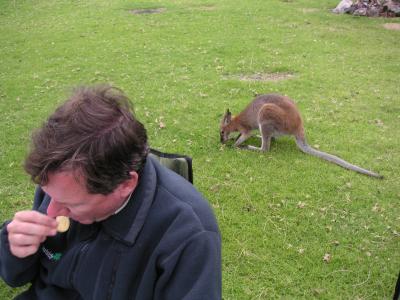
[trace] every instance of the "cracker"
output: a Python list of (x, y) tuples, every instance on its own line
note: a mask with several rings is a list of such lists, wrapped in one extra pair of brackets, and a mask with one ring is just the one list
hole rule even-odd
[(56, 219), (57, 223), (58, 221), (57, 231), (60, 232), (65, 232), (69, 229), (70, 223), (70, 221), (68, 217), (64, 216), (57, 216)]

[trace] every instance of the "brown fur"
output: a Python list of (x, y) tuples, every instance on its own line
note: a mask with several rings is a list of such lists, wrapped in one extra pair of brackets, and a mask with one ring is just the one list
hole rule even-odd
[[(257, 97), (241, 112), (233, 118), (228, 109), (221, 122), (220, 129), (220, 139), (223, 144), (228, 140), (231, 133), (236, 132), (240, 133), (233, 146), (252, 150), (269, 151), (272, 138), (282, 135), (290, 135), (295, 137), (296, 143), (300, 150), (308, 154), (316, 156), (348, 169), (370, 176), (379, 178), (383, 178), (383, 176), (349, 163), (338, 157), (315, 149), (309, 146), (306, 142), (302, 118), (299, 111), (295, 103), (288, 97), (275, 94), (270, 94), (266, 95), (261, 95)], [(258, 128), (261, 134), (262, 144), (259, 148), (251, 145), (243, 146), (241, 144), (250, 137), (253, 130)]]

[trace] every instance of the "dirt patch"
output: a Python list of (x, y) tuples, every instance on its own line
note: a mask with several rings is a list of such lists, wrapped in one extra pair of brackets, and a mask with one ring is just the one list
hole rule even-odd
[(384, 27), (385, 28), (391, 30), (400, 30), (400, 23), (387, 23), (383, 25)]
[(243, 81), (253, 81), (270, 82), (274, 82), (284, 80), (291, 79), (295, 77), (294, 74), (290, 73), (255, 73), (257, 74), (245, 75), (236, 75), (226, 76), (223, 78), (227, 79), (231, 79)]
[(129, 10), (130, 13), (135, 14), (156, 14), (165, 12), (167, 10), (164, 8), (155, 8), (153, 9), (137, 9)]
[(303, 7), (302, 12), (306, 14), (307, 13), (314, 13), (319, 11), (319, 9), (313, 8), (304, 8)]

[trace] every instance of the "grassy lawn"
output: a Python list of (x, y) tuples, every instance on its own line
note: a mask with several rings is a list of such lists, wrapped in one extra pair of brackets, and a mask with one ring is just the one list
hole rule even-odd
[[(301, 0), (241, 1), (237, 0), (101, 1), (14, 1), (0, 1), (0, 221), (11, 218), (15, 211), (30, 208), (34, 187), (20, 167), (28, 148), (30, 134), (66, 96), (71, 88), (78, 85), (108, 82), (124, 90), (134, 103), (138, 118), (146, 124), (152, 147), (171, 152), (184, 153), (193, 157), (195, 186), (208, 198), (218, 219), (223, 239), (223, 299), (390, 299), (400, 267), (400, 128), (400, 31), (385, 30), (384, 23), (399, 23), (399, 19), (363, 18), (329, 13), (339, 1)], [(309, 143), (321, 150), (335, 154), (351, 162), (384, 175), (384, 180), (372, 179), (299, 152), (292, 138), (284, 137), (274, 142), (268, 154), (234, 149), (219, 144), (219, 121), (227, 107), (236, 114), (258, 93), (281, 93), (295, 99), (302, 113)], [(17, 292), (0, 281), (0, 299), (10, 299)], [(133, 9), (165, 9), (155, 14), (133, 14)], [(262, 81), (250, 80), (255, 75), (280, 79)], [(249, 143), (260, 144), (255, 137)]]

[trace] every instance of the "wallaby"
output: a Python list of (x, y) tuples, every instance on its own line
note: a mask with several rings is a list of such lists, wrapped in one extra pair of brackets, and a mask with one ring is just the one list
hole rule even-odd
[[(220, 129), (220, 137), (221, 143), (225, 143), (229, 138), (230, 134), (237, 131), (240, 133), (235, 142), (234, 146), (253, 150), (266, 151), (270, 149), (271, 138), (277, 137), (283, 135), (291, 135), (295, 137), (296, 143), (299, 149), (305, 153), (316, 156), (336, 164), (344, 168), (348, 169), (370, 176), (382, 179), (383, 176), (349, 163), (338, 157), (315, 149), (308, 145), (306, 141), (302, 118), (298, 109), (293, 101), (288, 97), (275, 94), (259, 95), (241, 112), (236, 116), (232, 117), (231, 111), (227, 110), (221, 122)], [(258, 128), (261, 134), (262, 143), (260, 148), (251, 145), (241, 146), (241, 144), (251, 136), (251, 131)]]

